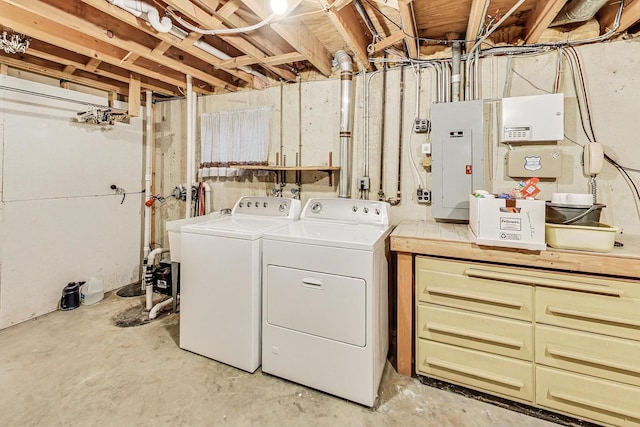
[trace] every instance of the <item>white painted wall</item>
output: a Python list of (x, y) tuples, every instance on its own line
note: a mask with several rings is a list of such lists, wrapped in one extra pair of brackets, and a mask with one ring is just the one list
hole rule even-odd
[[(283, 95), (283, 115), (282, 138), (288, 166), (293, 164), (298, 147), (300, 125), (302, 130), (302, 165), (326, 165), (328, 151), (334, 152), (333, 163), (338, 165), (340, 80), (303, 82), (301, 88), (302, 120), (298, 120), (298, 83), (265, 90), (201, 97), (199, 101), (199, 113), (270, 106), (273, 112), (272, 121), (270, 161), (274, 161), (280, 145), (280, 90)], [(589, 92), (596, 135), (608, 153), (627, 166), (640, 168), (640, 160), (635, 142), (638, 105), (635, 100), (640, 94), (640, 80), (636, 78), (640, 57), (640, 43), (637, 39), (590, 45), (578, 48), (582, 60)], [(424, 69), (419, 76), (408, 67), (405, 71), (404, 121), (402, 135), (402, 204), (391, 209), (394, 224), (404, 219), (431, 219), (430, 207), (417, 204), (415, 193), (419, 185), (430, 189), (431, 177), (421, 165), (421, 143), (428, 141), (427, 136), (411, 132), (414, 117), (430, 117), (431, 104), (434, 97), (433, 72)], [(372, 182), (369, 198), (376, 199), (380, 181), (380, 133), (383, 119), (385, 139), (384, 157), (385, 175), (383, 185), (386, 197), (395, 197), (398, 161), (399, 71), (394, 69), (387, 74), (386, 115), (381, 117), (382, 94), (382, 73), (367, 76), (371, 81), (369, 100), (369, 174)], [(157, 163), (162, 165), (155, 178), (162, 180), (162, 191), (165, 195), (180, 179), (184, 180), (184, 101), (171, 101), (161, 105), (157, 114), (165, 119), (161, 126), (171, 137), (157, 135)], [(627, 183), (612, 166), (606, 164), (603, 173), (598, 176), (600, 196), (599, 201), (606, 204), (602, 221), (622, 227), (626, 233), (640, 234), (640, 211)], [(551, 92), (555, 74), (556, 53), (551, 53), (533, 57), (514, 57), (513, 66), (520, 75), (511, 72), (510, 96), (536, 95), (544, 92), (532, 85)], [(270, 194), (273, 178), (208, 178), (214, 193), (214, 209), (229, 207), (243, 194)], [(581, 149), (569, 140), (558, 142), (565, 155), (563, 175), (557, 182), (542, 184), (541, 198), (549, 199), (552, 192), (588, 192), (588, 179), (582, 175), (580, 159)], [(356, 178), (363, 175), (364, 143), (364, 77), (360, 75), (354, 79), (355, 100), (352, 198), (357, 197)], [(482, 98), (502, 98), (506, 72), (506, 56), (481, 60)], [(587, 142), (578, 123), (576, 99), (568, 72), (564, 68), (561, 91), (565, 93), (565, 134), (579, 144)], [(302, 203), (315, 196), (336, 197), (338, 188), (329, 186), (326, 174), (305, 174), (302, 191)], [(507, 148), (494, 141), (487, 141), (493, 148), (493, 189), (508, 188), (516, 184), (505, 176), (503, 163)], [(181, 202), (169, 201), (157, 211), (158, 240), (167, 239), (162, 225), (165, 218), (181, 218)], [(416, 90), (418, 77), (421, 83), (417, 113)], [(631, 172), (633, 178), (640, 184), (637, 173)]]
[[(8, 76), (0, 76), (0, 85), (83, 102), (78, 104), (0, 89), (0, 139), (2, 192), (0, 242), (0, 329), (56, 309), (60, 299), (62, 289), (68, 282), (86, 280), (98, 272), (103, 277), (106, 291), (134, 282), (139, 276), (141, 241), (143, 138), (142, 118), (133, 118), (130, 124), (120, 123), (107, 127), (72, 122), (78, 112), (84, 110), (84, 102), (105, 105), (107, 99)], [(131, 192), (121, 205), (122, 196), (116, 196), (110, 188), (111, 183)]]

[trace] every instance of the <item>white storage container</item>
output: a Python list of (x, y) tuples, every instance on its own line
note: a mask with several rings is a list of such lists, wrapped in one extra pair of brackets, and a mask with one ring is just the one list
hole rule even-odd
[(215, 212), (205, 215), (165, 222), (169, 240), (169, 246), (171, 261), (174, 262), (181, 262), (181, 229), (183, 226), (192, 225), (211, 220), (217, 218), (221, 215), (220, 212)]
[(532, 250), (546, 250), (545, 235), (545, 201), (539, 200), (486, 198), (477, 198), (470, 194), (469, 199), (470, 212), (469, 217), (469, 226), (476, 239), (477, 245), (499, 246)]
[(85, 305), (91, 305), (96, 303), (100, 301), (104, 298), (104, 286), (102, 278), (98, 275), (97, 275), (90, 278), (88, 282), (83, 285), (80, 290), (81, 303)]
[(556, 248), (600, 252), (608, 252), (612, 250), (614, 246), (616, 233), (620, 230), (618, 227), (600, 223), (593, 225), (567, 225), (546, 223), (546, 238), (548, 245)]

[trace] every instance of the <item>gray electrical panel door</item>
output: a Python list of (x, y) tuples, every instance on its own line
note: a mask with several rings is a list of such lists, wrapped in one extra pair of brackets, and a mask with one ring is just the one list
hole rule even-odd
[(484, 185), (483, 161), (484, 143), (484, 102), (480, 100), (435, 104), (432, 108), (432, 207), (431, 211), (434, 219), (460, 221), (468, 220), (469, 205), (468, 200), (469, 194), (475, 189), (483, 189)]

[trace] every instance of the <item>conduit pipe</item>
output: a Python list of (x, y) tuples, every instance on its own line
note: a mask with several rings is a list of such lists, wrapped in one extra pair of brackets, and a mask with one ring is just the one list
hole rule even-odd
[(461, 98), (460, 90), (461, 86), (461, 42), (454, 42), (452, 45), (452, 71), (451, 80), (452, 102), (459, 102)]
[(170, 18), (165, 16), (160, 19), (158, 10), (154, 7), (142, 1), (136, 0), (107, 0), (109, 3), (119, 7), (138, 17), (145, 13), (147, 14), (147, 18), (149, 22), (155, 30), (161, 33), (168, 33), (173, 26)]
[(352, 58), (343, 50), (338, 50), (335, 55), (335, 60), (338, 64), (341, 70), (341, 97), (340, 120), (340, 167), (339, 198), (349, 198), (351, 188), (351, 138), (352, 134), (351, 129), (352, 104), (351, 99), (352, 98), (351, 91), (353, 72)]
[[(154, 320), (158, 315), (158, 313), (168, 307), (173, 305), (173, 301), (174, 297), (171, 297), (157, 304), (150, 310), (149, 315), (149, 320)], [(175, 297), (179, 300), (179, 295)]]
[[(152, 91), (146, 91), (146, 104), (145, 108), (146, 122), (146, 126), (145, 130), (146, 134), (145, 159), (145, 198), (149, 199), (152, 195), (152, 147), (153, 137), (152, 132), (153, 128), (152, 123)], [(152, 214), (150, 205), (148, 206), (145, 202), (144, 213), (144, 227), (143, 250), (143, 259), (146, 259), (149, 253), (150, 249), (151, 230), (152, 226), (151, 221)]]
[[(186, 99), (187, 105), (187, 133), (186, 137), (187, 141), (187, 158), (186, 183), (192, 183), (194, 175), (192, 166), (194, 162), (193, 137), (192, 117), (194, 113), (193, 103), (192, 99), (194, 95), (193, 92), (192, 75), (186, 75), (187, 87)], [(185, 218), (190, 218), (191, 216), (192, 190), (190, 185), (186, 191), (185, 210)]]
[(144, 282), (145, 290), (146, 310), (151, 310), (153, 307), (153, 278), (152, 267), (155, 261), (155, 257), (166, 251), (161, 248), (157, 248), (152, 250), (144, 260)]
[(554, 20), (549, 26), (551, 27), (587, 21), (593, 18), (596, 14), (609, 0), (575, 0), (566, 4), (560, 11)]

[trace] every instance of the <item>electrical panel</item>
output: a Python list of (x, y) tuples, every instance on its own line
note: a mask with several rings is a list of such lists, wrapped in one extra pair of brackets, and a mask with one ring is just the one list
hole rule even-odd
[(564, 97), (562, 93), (554, 94), (504, 98), (500, 102), (500, 129), (499, 136), (500, 142), (507, 142), (522, 143), (542, 141), (555, 141), (564, 139)]
[(485, 107), (483, 100), (434, 104), (432, 108), (432, 195), (432, 218), (441, 220), (464, 221), (469, 219), (469, 195), (474, 189), (485, 189), (484, 156), (484, 148), (485, 132), (488, 127), (486, 123), (488, 115), (484, 113)]
[(557, 178), (561, 176), (562, 166), (562, 151), (558, 148), (518, 148), (508, 152), (506, 157), (507, 163), (507, 175), (512, 178), (524, 178), (528, 177), (549, 178)]

